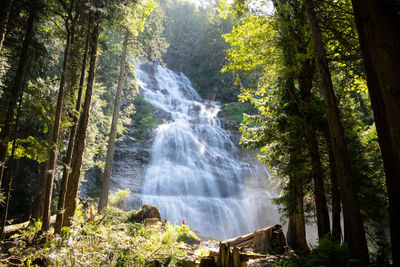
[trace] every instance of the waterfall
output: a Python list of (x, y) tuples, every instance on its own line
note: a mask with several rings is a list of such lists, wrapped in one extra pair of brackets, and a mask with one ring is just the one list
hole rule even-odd
[(275, 224), (280, 220), (275, 208), (270, 205), (271, 194), (267, 188), (267, 181), (268, 173), (266, 169), (240, 160), (240, 151), (235, 143), (232, 134), (224, 129), (220, 120), (217, 116), (221, 106), (218, 102), (202, 100), (191, 84), (188, 78), (182, 73), (178, 74), (160, 65), (141, 64), (136, 67), (137, 78), (142, 94), (146, 100), (156, 107), (170, 114), (170, 120), (159, 125), (155, 130), (155, 138), (151, 148), (150, 161), (145, 170), (141, 192), (141, 200), (143, 204), (152, 204), (158, 207), (162, 217), (172, 222), (181, 224), (184, 219), (192, 230), (198, 231), (204, 236), (223, 239), (251, 232), (260, 228)]

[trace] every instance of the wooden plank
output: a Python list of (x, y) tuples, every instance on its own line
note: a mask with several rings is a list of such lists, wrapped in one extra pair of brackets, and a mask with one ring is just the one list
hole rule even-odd
[(232, 256), (232, 267), (241, 267), (242, 263), (241, 265), (240, 254), (239, 250), (236, 246), (234, 249), (233, 247)]

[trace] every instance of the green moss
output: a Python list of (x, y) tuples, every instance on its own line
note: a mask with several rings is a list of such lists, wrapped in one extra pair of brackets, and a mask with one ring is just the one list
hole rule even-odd
[(143, 140), (145, 131), (149, 128), (153, 128), (159, 125), (162, 121), (158, 119), (153, 116), (155, 109), (150, 103), (145, 100), (142, 96), (139, 95), (134, 97), (133, 103), (135, 107), (135, 112), (132, 118), (135, 131), (131, 136), (138, 140)]

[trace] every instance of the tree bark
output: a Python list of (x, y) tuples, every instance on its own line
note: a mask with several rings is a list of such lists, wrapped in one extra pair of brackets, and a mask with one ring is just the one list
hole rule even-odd
[(339, 113), (327, 60), (326, 54), (322, 40), (321, 33), (317, 21), (312, 0), (305, 0), (306, 10), (310, 23), (311, 30), (314, 43), (314, 51), (318, 66), (322, 87), (322, 92), (325, 102), (326, 111), (333, 149), (342, 198), (344, 218), (344, 234), (345, 240), (348, 244), (351, 256), (369, 263), (369, 255), (365, 235), (363, 222), (360, 211), (356, 191), (353, 182), (350, 162), (348, 158), (348, 152), (347, 145), (345, 141), (344, 132), (339, 117)]
[(67, 70), (69, 59), (71, 40), (73, 33), (73, 25), (69, 25), (70, 21), (72, 23), (71, 17), (74, 1), (71, 1), (69, 13), (68, 18), (65, 22), (66, 30), (67, 31), (65, 52), (64, 53), (63, 64), (61, 72), (61, 77), (57, 103), (55, 116), (53, 128), (51, 141), (50, 143), (51, 145), (48, 163), (48, 168), (45, 173), (46, 181), (46, 185), (44, 201), (44, 208), (42, 224), (42, 231), (48, 231), (50, 226), (51, 204), (55, 172), (56, 170), (58, 154), (58, 143), (60, 127), (63, 109), (64, 92)]
[(9, 20), (9, 16), (13, 0), (6, 0), (3, 4), (2, 6), (3, 10), (1, 13), (0, 24), (0, 50), (1, 52), (2, 48), (6, 33), (8, 20)]
[(11, 157), (10, 155), (8, 174), (8, 179), (7, 183), (5, 187), (5, 195), (6, 199), (3, 207), (2, 208), (1, 220), (0, 225), (0, 239), (3, 239), (4, 235), (4, 231), (8, 213), (9, 204), (11, 196), (11, 190), (13, 182), (15, 167), (15, 163), (16, 159), (15, 158), (16, 142), (18, 133), (19, 119), (20, 118), (22, 102), (23, 90), (22, 90), (17, 111), (17, 117), (16, 117), (14, 130), (13, 137), (14, 135), (12, 146)]
[(314, 192), (314, 199), (316, 207), (317, 223), (319, 241), (330, 232), (330, 225), (329, 214), (325, 195), (323, 181), (323, 175), (318, 146), (316, 134), (313, 128), (308, 135), (307, 140), (308, 149), (311, 160), (313, 180)]
[[(300, 87), (301, 102), (303, 106), (299, 108), (304, 118), (308, 124), (305, 131), (305, 137), (311, 164), (311, 168), (313, 180), (314, 192), (314, 200), (316, 208), (318, 235), (320, 241), (326, 234), (330, 233), (330, 225), (329, 214), (325, 194), (323, 180), (323, 172), (320, 157), (317, 137), (315, 127), (312, 120), (312, 109), (311, 94), (314, 72), (314, 59), (310, 60), (302, 60), (302, 66), (298, 78), (299, 87)], [(308, 53), (306, 49), (307, 45), (304, 40), (298, 40), (302, 48), (298, 48), (299, 53), (304, 54)]]
[[(287, 234), (287, 243), (296, 253), (301, 254), (307, 254), (310, 250), (307, 243), (306, 238), (303, 197), (304, 199), (304, 182), (302, 178), (299, 173), (297, 164), (300, 160), (301, 154), (295, 143), (289, 152), (290, 156), (289, 165), (291, 169), (289, 176), (289, 183), (288, 188), (290, 197), (289, 210), (290, 208), (289, 219)], [(295, 140), (296, 138), (296, 133), (292, 131), (290, 134), (290, 139)]]
[[(287, 242), (290, 248), (292, 248), (296, 253), (301, 254), (307, 254), (310, 250), (307, 244), (306, 238), (305, 225), (304, 213), (303, 200), (304, 194), (302, 191), (302, 186), (299, 186), (296, 182), (292, 181), (290, 182), (293, 183), (292, 187), (298, 187), (295, 190), (295, 203), (292, 203), (295, 205), (294, 209), (289, 216), (289, 220), (287, 234)], [(293, 179), (292, 177), (289, 179)]]
[(0, 135), (0, 185), (1, 185), (5, 167), (5, 163), (7, 156), (8, 146), (11, 133), (17, 100), (22, 88), (23, 84), (23, 79), (25, 71), (27, 66), (29, 50), (33, 35), (33, 31), (34, 23), (36, 19), (37, 10), (35, 5), (31, 5), (33, 6), (30, 11), (26, 29), (25, 34), (24, 40), (21, 48), (21, 52), (15, 77), (13, 85), (11, 89), (11, 94), (8, 108), (5, 120), (4, 125), (1, 130)]
[(104, 176), (102, 184), (102, 189), (100, 194), (99, 205), (99, 211), (107, 207), (109, 191), (109, 185), (111, 177), (112, 171), (112, 166), (114, 155), (116, 134), (117, 134), (118, 119), (122, 100), (122, 93), (126, 76), (126, 68), (127, 48), (129, 33), (130, 32), (126, 31), (123, 43), (123, 47), (122, 52), (120, 64), (120, 71), (116, 94), (115, 99), (112, 123), (109, 136), (106, 163), (104, 172)]
[(66, 156), (64, 162), (63, 174), (60, 187), (57, 210), (57, 214), (55, 226), (55, 233), (61, 234), (61, 230), (63, 225), (65, 200), (67, 188), (68, 181), (70, 173), (72, 158), (73, 151), (76, 140), (77, 129), (78, 123), (79, 114), (81, 107), (81, 100), (83, 92), (84, 79), (85, 77), (87, 60), (88, 50), (89, 36), (87, 35), (86, 39), (85, 48), (83, 56), (83, 59), (77, 97), (75, 109), (76, 113), (73, 118), (73, 122), (70, 133), (70, 137), (67, 150)]
[(400, 73), (399, 69), (400, 55), (400, 8), (398, 1), (382, 0), (372, 0), (368, 1), (352, 0), (353, 8), (362, 52), (366, 71), (368, 87), (376, 125), (377, 132), (383, 160), (386, 177), (386, 185), (388, 194), (392, 250), (393, 262), (395, 266), (400, 266), (400, 231), (399, 227), (400, 223), (400, 111)]
[(332, 149), (330, 144), (328, 144), (329, 148), (329, 174), (331, 182), (331, 199), (332, 205), (331, 203), (332, 209), (332, 239), (339, 242), (340, 244), (342, 234), (341, 223), (341, 209), (340, 194), (339, 187), (337, 179), (336, 170), (335, 160), (333, 154)]
[(72, 171), (69, 177), (66, 195), (65, 210), (64, 221), (63, 225), (70, 226), (77, 204), (77, 196), (80, 179), (80, 175), (83, 155), (86, 137), (86, 132), (88, 124), (89, 118), (91, 99), (93, 91), (94, 82), (97, 57), (97, 51), (99, 32), (99, 12), (97, 11), (94, 17), (94, 28), (90, 40), (90, 65), (87, 83), (87, 87), (83, 109), (79, 122), (77, 133), (77, 138), (78, 138), (73, 150)]
[[(40, 176), (41, 177), (39, 186), (37, 194), (35, 198), (33, 211), (32, 214), (31, 219), (33, 220), (37, 220), (43, 217), (44, 203), (44, 199), (45, 193), (44, 193), (46, 185), (46, 178), (44, 174)], [(41, 169), (44, 173), (47, 169), (48, 161), (46, 161), (44, 165), (43, 165)]]

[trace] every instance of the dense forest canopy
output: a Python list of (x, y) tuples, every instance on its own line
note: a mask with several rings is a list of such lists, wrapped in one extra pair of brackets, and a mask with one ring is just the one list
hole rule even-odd
[[(99, 214), (107, 214), (110, 208), (109, 191), (115, 147), (121, 137), (128, 136), (137, 141), (145, 139), (144, 132), (157, 126), (159, 122), (153, 115), (155, 109), (141, 96), (134, 67), (141, 61), (163, 65), (188, 77), (201, 97), (207, 101), (218, 101), (223, 106), (218, 116), (225, 121), (232, 121), (242, 146), (259, 152), (258, 159), (269, 168), (281, 194), (274, 201), (281, 211), (283, 221), (287, 222), (287, 245), (299, 255), (311, 255), (296, 262), (300, 266), (324, 265), (317, 256), (327, 247), (343, 252), (345, 264), (357, 263), (363, 266), (371, 262), (378, 266), (399, 265), (400, 235), (400, 91), (400, 3), (394, 0), (322, 0), (237, 0), (233, 1), (135, 0), (3, 0), (0, 9), (0, 166), (1, 238), (7, 225), (26, 221), (40, 221), (41, 230), (45, 233), (54, 227), (54, 234), (62, 235), (64, 227), (73, 227), (77, 213), (79, 187), (88, 169), (97, 172), (97, 186), (91, 195), (98, 204)], [(306, 238), (306, 225), (316, 221), (320, 250), (310, 248)], [(54, 213), (57, 217), (53, 227), (50, 218)], [(127, 129), (128, 125), (135, 125), (134, 134)]]

